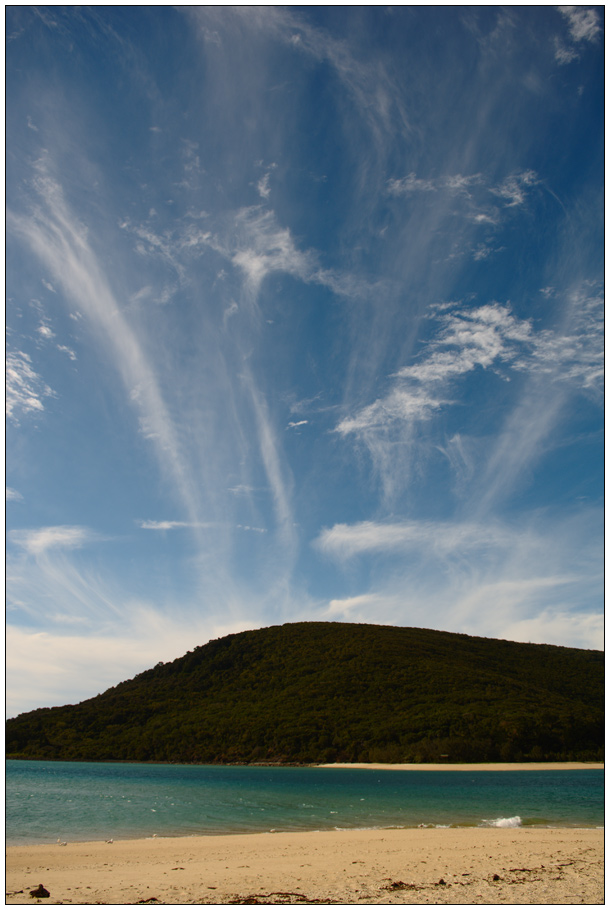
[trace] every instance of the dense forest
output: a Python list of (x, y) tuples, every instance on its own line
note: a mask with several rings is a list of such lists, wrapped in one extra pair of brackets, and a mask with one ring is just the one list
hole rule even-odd
[(202, 646), (171, 662), (161, 664), (80, 704), (34, 710), (7, 721), (6, 752), (8, 758), (111, 761), (154, 761), (192, 763), (376, 761), (380, 762), (590, 760), (603, 759), (603, 652), (534, 644), (524, 644), (421, 629), (344, 623), (302, 622), (230, 635)]

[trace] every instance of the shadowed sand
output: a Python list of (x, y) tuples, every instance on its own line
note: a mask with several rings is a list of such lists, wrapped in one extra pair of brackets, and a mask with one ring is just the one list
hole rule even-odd
[(534, 828), (502, 829), (461, 828), (455, 829), (387, 829), (163, 838), (45, 846), (9, 847), (7, 853), (6, 904), (37, 903), (28, 893), (42, 883), (51, 894), (46, 903), (101, 904), (163, 903), (168, 904), (287, 903), (398, 904), (603, 904), (603, 831), (598, 829)]

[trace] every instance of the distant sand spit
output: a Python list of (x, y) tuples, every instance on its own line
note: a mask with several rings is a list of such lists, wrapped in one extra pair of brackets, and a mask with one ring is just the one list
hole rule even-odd
[(50, 894), (47, 903), (100, 904), (162, 903), (171, 905), (248, 903), (431, 904), (603, 904), (603, 831), (598, 829), (557, 829), (535, 828), (499, 829), (438, 829), (362, 830), (185, 837), (8, 848), (6, 882), (7, 904), (36, 904), (29, 891), (43, 884)]
[(515, 771), (530, 770), (534, 771), (549, 770), (584, 770), (589, 769), (604, 770), (604, 763), (596, 762), (526, 762), (522, 763), (475, 763), (471, 764), (429, 763), (393, 764), (371, 763), (337, 763), (321, 764), (316, 767), (350, 769), (434, 771)]

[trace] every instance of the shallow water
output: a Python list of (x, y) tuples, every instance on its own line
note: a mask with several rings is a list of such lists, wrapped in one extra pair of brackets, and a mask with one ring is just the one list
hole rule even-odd
[(382, 771), (345, 769), (16, 761), (6, 762), (6, 815), (8, 844), (115, 839), (137, 837), (352, 828), (440, 826), (515, 826), (594, 827), (603, 825), (603, 771)]

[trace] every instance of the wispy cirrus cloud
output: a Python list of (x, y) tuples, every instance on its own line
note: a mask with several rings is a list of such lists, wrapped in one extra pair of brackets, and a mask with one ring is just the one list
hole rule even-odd
[[(139, 520), (135, 523), (143, 530), (164, 531), (169, 531), (179, 529), (217, 529), (220, 527), (227, 527), (227, 523), (222, 524), (218, 522), (189, 522), (173, 520)], [(267, 529), (240, 524), (234, 525), (238, 530), (253, 531), (259, 533), (266, 533)]]
[(60, 352), (64, 353), (68, 356), (70, 360), (75, 361), (77, 360), (77, 355), (72, 349), (65, 345), (57, 344), (57, 348)]
[(311, 59), (328, 64), (344, 90), (348, 94), (367, 126), (378, 153), (385, 156), (385, 144), (389, 138), (407, 134), (411, 129), (408, 112), (390, 71), (381, 60), (369, 61), (355, 55), (348, 41), (332, 36), (327, 30), (315, 27), (303, 17), (286, 8), (276, 7), (235, 7), (219, 11), (209, 7), (188, 8), (188, 13), (198, 24), (204, 43), (209, 33), (208, 23), (215, 23), (219, 46), (244, 29), (255, 35), (276, 41)]
[(451, 400), (435, 396), (423, 389), (412, 389), (405, 387), (395, 387), (383, 398), (365, 407), (352, 417), (346, 417), (337, 424), (336, 431), (342, 435), (389, 429), (393, 426), (427, 420), (444, 406), (451, 404)]
[(300, 250), (289, 228), (281, 226), (274, 211), (260, 206), (252, 206), (238, 211), (228, 219), (228, 223), (223, 232), (210, 239), (210, 246), (230, 260), (243, 274), (250, 297), (255, 299), (264, 280), (270, 274), (283, 272), (308, 284), (317, 284), (327, 287), (341, 297), (368, 297), (374, 288), (363, 276), (321, 267), (319, 253), (312, 249)]
[(90, 697), (162, 661), (170, 661), (192, 649), (194, 641), (203, 642), (255, 627), (257, 624), (242, 621), (234, 622), (222, 616), (192, 618), (186, 621), (174, 611), (173, 620), (148, 602), (133, 602), (126, 605), (123, 624), (115, 630), (104, 629), (93, 635), (78, 629), (62, 629), (59, 623), (52, 629), (33, 632), (8, 622), (6, 633), (7, 658), (6, 663), (7, 690), (6, 717), (12, 717), (25, 710), (33, 710), (43, 704), (50, 706), (74, 703), (76, 697)]
[(315, 546), (325, 553), (336, 558), (347, 559), (366, 553), (392, 553), (410, 550), (421, 550), (446, 554), (490, 547), (505, 546), (511, 537), (506, 528), (488, 524), (418, 521), (408, 521), (381, 523), (370, 521), (365, 521), (351, 525), (339, 524), (322, 531), (315, 542)]
[[(471, 309), (454, 304), (432, 307), (431, 314), (436, 330), (419, 361), (400, 368), (390, 379), (391, 385), (386, 395), (339, 421), (334, 430), (344, 437), (353, 435), (367, 447), (388, 495), (393, 492), (399, 475), (407, 480), (406, 447), (414, 438), (415, 425), (430, 421), (442, 411), (454, 405), (458, 397), (456, 384), (473, 371), (494, 371), (507, 378), (523, 372), (536, 381), (531, 392), (507, 419), (505, 433), (501, 433), (493, 462), (494, 468), (488, 472), (492, 486), (498, 486), (491, 478), (514, 478), (526, 460), (534, 457), (540, 443), (559, 419), (565, 397), (570, 391), (599, 392), (603, 376), (603, 300), (600, 293), (586, 282), (566, 296), (563, 322), (554, 328), (536, 331), (530, 319), (518, 319), (508, 305), (495, 302)], [(514, 463), (512, 470), (500, 470), (498, 462), (500, 447)], [(527, 415), (532, 425), (526, 428), (519, 414)], [(395, 453), (396, 443), (402, 443), (400, 454)]]
[(31, 357), (23, 351), (12, 351), (7, 354), (6, 360), (5, 389), (6, 416), (14, 422), (18, 423), (20, 418), (33, 413), (41, 413), (44, 409), (44, 399), (54, 397), (55, 393), (44, 381), (33, 367)]
[[(8, 211), (8, 222), (11, 228), (24, 239), (49, 271), (57, 285), (61, 286), (67, 298), (88, 316), (91, 330), (99, 334), (112, 355), (116, 369), (139, 412), (142, 431), (147, 438), (153, 440), (159, 457), (170, 472), (187, 513), (191, 512), (196, 499), (189, 471), (180, 449), (177, 432), (164, 400), (157, 378), (133, 329), (125, 317), (112, 291), (107, 277), (91, 245), (87, 229), (71, 210), (59, 183), (50, 173), (50, 161), (42, 159), (38, 162), (33, 183), (38, 199), (28, 215)], [(42, 408), (41, 397), (51, 393), (44, 388), (29, 366), (29, 357), (22, 355), (15, 362), (14, 378), (16, 394), (12, 409), (38, 410)]]
[(7, 610), (12, 622), (16, 615), (28, 625), (44, 628), (57, 624), (90, 629), (89, 633), (111, 626), (122, 616), (120, 600), (86, 561), (86, 551), (107, 538), (84, 526), (59, 525), (32, 529), (16, 529), (8, 534), (7, 575)]
[(596, 43), (601, 32), (600, 17), (596, 9), (577, 6), (558, 6), (558, 11), (564, 16), (568, 29), (567, 43), (558, 36), (554, 36), (555, 58), (560, 65), (565, 65), (581, 58), (577, 48), (584, 42)]
[(388, 181), (388, 190), (391, 195), (398, 196), (407, 196), (416, 192), (421, 192), (436, 191), (439, 185), (433, 180), (417, 178), (415, 173), (413, 172), (402, 178), (393, 178)]
[(146, 530), (159, 530), (163, 531), (188, 528), (208, 528), (217, 526), (213, 523), (205, 522), (192, 522), (172, 520), (140, 520), (136, 522), (141, 529)]
[(531, 357), (523, 361), (517, 360), (515, 368), (549, 375), (554, 381), (571, 385), (578, 388), (601, 392), (604, 376), (604, 298), (600, 288), (593, 282), (584, 282), (569, 292), (563, 325), (555, 329), (543, 329), (533, 337), (533, 352)]
[(505, 200), (504, 204), (510, 208), (520, 205), (523, 205), (526, 200), (528, 188), (536, 185), (539, 181), (538, 175), (533, 170), (528, 170), (511, 175), (499, 185), (491, 188), (491, 192)]
[(590, 606), (598, 601), (603, 582), (595, 529), (602, 518), (597, 510), (585, 510), (558, 522), (549, 516), (532, 514), (517, 525), (504, 522), (444, 521), (413, 520), (340, 524), (324, 530), (314, 542), (315, 547), (341, 565), (348, 562), (371, 566), (370, 579), (365, 591), (329, 601), (324, 615), (329, 619), (366, 623), (373, 614), (380, 623), (421, 626), (522, 641), (537, 641), (589, 648), (603, 648), (603, 614)]
[(274, 272), (284, 272), (306, 281), (313, 280), (317, 271), (315, 254), (310, 251), (302, 252), (296, 246), (289, 229), (279, 226), (273, 212), (257, 207), (240, 210), (236, 215), (234, 225), (233, 249), (227, 251), (233, 263), (244, 273), (249, 287), (254, 295), (259, 291), (262, 282), (267, 275)]
[(593, 42), (597, 40), (601, 31), (599, 14), (596, 9), (588, 8), (581, 6), (559, 6), (558, 9), (567, 21), (571, 37), (576, 41), (585, 41)]
[(418, 363), (401, 368), (393, 377), (393, 385), (387, 395), (359, 411), (356, 415), (345, 418), (338, 423), (336, 431), (342, 435), (373, 430), (387, 429), (416, 421), (428, 420), (443, 407), (451, 405), (452, 399), (445, 396), (449, 384), (465, 374), (480, 368), (484, 370), (496, 364), (505, 364), (516, 360), (524, 342), (529, 342), (532, 333), (530, 321), (516, 320), (509, 307), (494, 302), (471, 310), (455, 308), (454, 312), (436, 314), (438, 331), (427, 347), (427, 354)]
[[(164, 263), (175, 273), (177, 282), (174, 289), (186, 280), (189, 263), (207, 249), (221, 255), (241, 275), (251, 316), (256, 313), (255, 302), (265, 279), (271, 274), (284, 273), (309, 284), (319, 284), (344, 297), (367, 297), (374, 288), (365, 278), (352, 274), (322, 267), (317, 250), (299, 248), (290, 229), (280, 224), (274, 211), (263, 205), (255, 205), (223, 213), (215, 218), (206, 216), (207, 224), (205, 230), (187, 218), (179, 220), (174, 226), (159, 234), (150, 222), (139, 224), (126, 219), (119, 224), (121, 228), (136, 238), (135, 251)], [(239, 311), (239, 305), (234, 300), (225, 310), (224, 323)]]
[(99, 540), (99, 536), (86, 527), (61, 525), (29, 530), (15, 530), (10, 533), (10, 540), (30, 554), (38, 557), (51, 549), (75, 549), (80, 548), (93, 541)]
[[(502, 231), (517, 217), (530, 209), (535, 200), (534, 191), (542, 182), (535, 170), (511, 170), (503, 179), (497, 180), (480, 171), (468, 174), (455, 173), (438, 176), (418, 176), (414, 171), (402, 178), (391, 178), (386, 182), (385, 193), (412, 214), (414, 234), (423, 232), (423, 236), (413, 237), (411, 241), (421, 247), (420, 256), (427, 257), (433, 249), (439, 263), (444, 261), (447, 267), (465, 257), (480, 262), (506, 249), (505, 245), (497, 240)], [(445, 238), (445, 250), (435, 248), (441, 237)]]
[(481, 173), (469, 175), (456, 174), (435, 178), (418, 178), (414, 172), (402, 178), (391, 178), (387, 183), (387, 190), (390, 195), (398, 197), (424, 192), (444, 192), (453, 195), (460, 195), (468, 199), (473, 207), (469, 214), (472, 220), (482, 223), (495, 224), (498, 216), (487, 210), (493, 200), (489, 197), (498, 197), (503, 205), (508, 208), (523, 205), (526, 201), (529, 189), (539, 183), (539, 177), (532, 169), (509, 174), (501, 183), (494, 185)]

